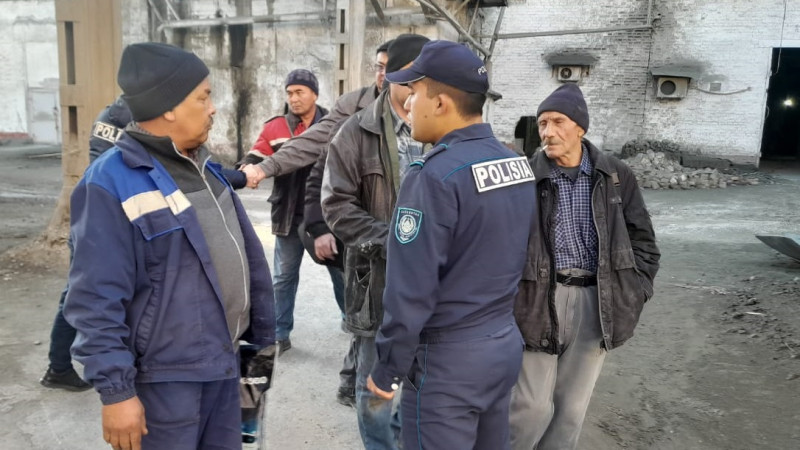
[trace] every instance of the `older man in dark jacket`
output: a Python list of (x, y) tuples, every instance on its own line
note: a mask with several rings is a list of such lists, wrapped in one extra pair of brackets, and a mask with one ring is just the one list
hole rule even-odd
[(513, 393), (510, 418), (512, 446), (515, 450), (576, 448), (588, 404), (607, 351), (620, 346), (631, 337), (644, 304), (653, 295), (653, 280), (658, 269), (660, 256), (650, 218), (633, 174), (625, 164), (603, 153), (583, 137), (588, 129), (589, 117), (583, 94), (575, 84), (564, 84), (543, 101), (538, 109), (537, 118), (543, 149), (529, 160), (537, 181), (539, 215), (530, 235), (528, 254), (515, 307), (515, 315), (526, 344), (520, 376)]

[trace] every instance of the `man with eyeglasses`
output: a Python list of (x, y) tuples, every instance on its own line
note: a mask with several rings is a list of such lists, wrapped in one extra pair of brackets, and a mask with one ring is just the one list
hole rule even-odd
[[(329, 114), (300, 135), (293, 138), (283, 144), (280, 152), (277, 152), (255, 165), (245, 165), (241, 169), (247, 176), (249, 186), (255, 188), (265, 178), (288, 174), (316, 163), (309, 175), (306, 184), (304, 219), (299, 231), (305, 246), (317, 262), (343, 270), (344, 247), (333, 235), (323, 219), (320, 204), (320, 188), (327, 155), (327, 145), (345, 119), (372, 103), (379, 94), (383, 86), (390, 40), (378, 47), (376, 51), (375, 62), (368, 67), (375, 72), (375, 83), (345, 94), (338, 98)], [(355, 406), (356, 349), (357, 345), (354, 336), (340, 372), (340, 383), (336, 396), (338, 402), (346, 406)], [(345, 311), (343, 295), (337, 295), (337, 304), (343, 316)]]

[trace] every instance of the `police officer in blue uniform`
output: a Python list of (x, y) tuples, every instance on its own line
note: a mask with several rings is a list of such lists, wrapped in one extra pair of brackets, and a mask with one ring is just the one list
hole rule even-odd
[(405, 105), (410, 112), (413, 139), (436, 145), (422, 160), (412, 164), (400, 190), (388, 239), (387, 282), (384, 294), (384, 319), (376, 340), (378, 357), (367, 386), (382, 398), (391, 398), (402, 383), (403, 448), (500, 449), (509, 447), (508, 421), (510, 394), (519, 372), (524, 344), (513, 317), (514, 299), (525, 262), (529, 231), (536, 209), (534, 176), (524, 157), (519, 157), (494, 138), (490, 125), (482, 123), (482, 109), (489, 86), (486, 69), (480, 59), (462, 45), (447, 41), (430, 41), (408, 69), (385, 75), (390, 82), (408, 85), (413, 91)]

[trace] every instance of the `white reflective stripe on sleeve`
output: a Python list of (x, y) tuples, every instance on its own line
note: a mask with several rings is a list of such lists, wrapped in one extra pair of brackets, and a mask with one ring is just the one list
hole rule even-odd
[(173, 214), (177, 215), (190, 207), (191, 203), (185, 195), (181, 190), (177, 190), (165, 198)]
[(131, 222), (146, 214), (162, 209), (168, 208), (176, 215), (190, 207), (191, 204), (182, 191), (178, 190), (166, 197), (158, 190), (138, 194), (129, 198), (122, 203), (123, 210), (128, 218)]
[(291, 138), (285, 137), (281, 138), (279, 138), (269, 141), (269, 145), (274, 148), (276, 146), (282, 144), (290, 139)]

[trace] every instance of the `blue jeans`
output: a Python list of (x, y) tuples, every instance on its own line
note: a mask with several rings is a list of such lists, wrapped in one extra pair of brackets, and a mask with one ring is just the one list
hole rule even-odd
[[(62, 291), (51, 331), (49, 354), (49, 367), (53, 372), (62, 373), (67, 371), (73, 368), (71, 359), (70, 348), (76, 336), (77, 331), (65, 319), (63, 313), (63, 307), (69, 286), (67, 285)], [(71, 238), (67, 242), (69, 250), (70, 263), (72, 262), (73, 254), (73, 246)]]
[(399, 443), (401, 438), (400, 429), (400, 417), (399, 408), (401, 391), (397, 391), (393, 402), (379, 398), (366, 389), (366, 381), (372, 369), (377, 356), (374, 337), (357, 336), (357, 354), (356, 405), (359, 429), (365, 450), (395, 450), (401, 448)]
[[(274, 255), (273, 286), (274, 290), (276, 319), (277, 323), (276, 330), (276, 340), (282, 340), (288, 339), (294, 324), (294, 319), (293, 315), (297, 290), (299, 282), (299, 272), (304, 253), (304, 249), (296, 227), (292, 227), (288, 236), (276, 236)], [(327, 266), (333, 285), (334, 295), (341, 311), (343, 310), (344, 300), (344, 284), (342, 271), (338, 269)]]

